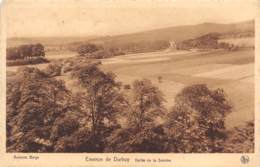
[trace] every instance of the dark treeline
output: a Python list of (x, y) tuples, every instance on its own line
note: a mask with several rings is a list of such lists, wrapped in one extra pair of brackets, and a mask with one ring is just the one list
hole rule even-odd
[(86, 43), (77, 47), (75, 51), (80, 55), (78, 56), (83, 56), (87, 58), (99, 59), (113, 57), (113, 56), (122, 55), (125, 53), (121, 51), (123, 50), (117, 49), (119, 48), (111, 47), (107, 48), (101, 45), (94, 44), (90, 43)]
[(126, 54), (133, 53), (140, 53), (149, 52), (160, 51), (168, 48), (170, 45), (169, 41), (165, 40), (155, 40), (151, 41), (147, 40), (142, 40), (137, 42), (133, 41), (127, 42), (128, 43), (117, 44)]
[[(45, 70), (27, 67), (19, 69), (17, 73), (7, 79), (7, 152), (120, 152), (124, 153), (141, 152), (170, 152), (189, 153), (196, 152), (200, 153), (211, 152), (253, 152), (254, 134), (253, 123), (227, 131), (225, 127), (225, 118), (233, 110), (230, 102), (222, 89), (211, 89), (202, 84), (188, 86), (179, 92), (175, 99), (174, 106), (168, 111), (164, 106), (164, 94), (148, 79), (136, 80), (126, 91), (123, 84), (115, 80), (115, 74), (102, 71), (98, 66), (99, 63), (93, 63), (86, 59), (81, 58), (76, 60), (67, 60), (58, 64), (52, 64)], [(65, 72), (79, 84), (80, 92), (72, 92), (65, 85), (64, 81), (55, 78)]]
[(150, 52), (163, 50), (168, 48), (170, 45), (168, 41), (159, 40), (157, 41), (150, 41), (130, 42), (118, 44), (114, 44), (113, 42), (103, 42), (99, 44), (91, 43), (92, 42), (86, 43), (79, 43), (71, 44), (70, 49), (70, 50), (75, 51), (81, 56), (83, 56), (89, 58), (97, 58), (97, 59), (113, 57), (114, 56), (127, 54), (131, 53), (135, 53)]
[(13, 47), (7, 48), (6, 52), (7, 56), (7, 60), (25, 59), (29, 58), (38, 57), (43, 57), (45, 56), (44, 47), (42, 44), (29, 44), (27, 45), (22, 45), (18, 47)]
[(23, 45), (16, 47), (10, 47), (6, 49), (6, 52), (7, 66), (16, 66), (21, 65), (34, 64), (45, 63), (50, 62), (46, 59), (45, 58), (45, 54), (44, 47), (43, 45), (38, 43), (39, 44), (33, 44)]
[(231, 44), (223, 42), (219, 42), (217, 41), (221, 38), (222, 34), (216, 33), (210, 33), (193, 39), (185, 40), (181, 42), (177, 43), (177, 49), (223, 49), (232, 50), (236, 50), (239, 48)]

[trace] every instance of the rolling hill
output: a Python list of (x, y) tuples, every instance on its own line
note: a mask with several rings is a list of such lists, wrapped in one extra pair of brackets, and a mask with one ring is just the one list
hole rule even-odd
[[(41, 43), (45, 46), (46, 50), (52, 51), (59, 50), (71, 50), (71, 48), (75, 48), (82, 44), (82, 43), (89, 42), (97, 44), (103, 44), (109, 46), (121, 48), (128, 47), (129, 43), (131, 47), (136, 47), (135, 44), (139, 42), (138, 46), (139, 45), (145, 45), (150, 42), (174, 41), (177, 42), (185, 40), (190, 39), (210, 33), (218, 33), (225, 34), (228, 38), (232, 34), (244, 34), (244, 36), (250, 35), (253, 36), (254, 34), (254, 20), (249, 20), (251, 21), (247, 21), (229, 24), (205, 23), (194, 25), (187, 25), (171, 27), (164, 28), (135, 33), (127, 34), (112, 36), (105, 36), (97, 37), (99, 36), (81, 37), (48, 37), (26, 38), (11, 38), (7, 40), (7, 46), (10, 47), (19, 45), (23, 44), (34, 43)], [(153, 45), (157, 45), (156, 43), (152, 43), (148, 46), (153, 48)]]
[(89, 40), (92, 42), (102, 43), (105, 42), (113, 42), (114, 44), (119, 43), (119, 44), (126, 43), (130, 41), (132, 42), (145, 41), (168, 40), (166, 41), (172, 40), (176, 41), (176, 42), (201, 36), (213, 32), (226, 34), (231, 33), (235, 33), (250, 32), (254, 33), (254, 20), (249, 20), (251, 21), (239, 22), (240, 23), (226, 24), (206, 23), (194, 25), (189, 25), (170, 27), (166, 28), (158, 29), (130, 34), (118, 35), (119, 36), (103, 37)]

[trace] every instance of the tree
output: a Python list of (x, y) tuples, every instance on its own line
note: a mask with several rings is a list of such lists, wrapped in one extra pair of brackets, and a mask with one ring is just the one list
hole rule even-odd
[(32, 52), (32, 45), (21, 45), (21, 47), (20, 45), (18, 49), (19, 51), (20, 57), (24, 59), (25, 58), (29, 58), (33, 57)]
[(67, 89), (62, 81), (56, 79), (47, 73), (36, 68), (31, 68), (27, 67), (18, 69), (18, 73), (11, 78), (8, 78), (7, 93), (7, 151), (10, 152), (103, 152), (108, 142), (107, 137), (116, 129), (120, 128), (118, 122), (117, 114), (124, 108), (126, 108), (126, 102), (120, 91), (120, 84), (114, 80), (115, 76), (109, 73), (105, 73), (98, 68), (95, 64), (91, 64), (81, 60), (79, 64), (75, 63), (72, 69), (72, 75), (78, 79), (84, 91), (74, 95)]
[(163, 77), (162, 76), (158, 76), (158, 78), (157, 78), (159, 83), (162, 83)]
[(207, 86), (202, 84), (199, 84), (186, 87), (176, 96), (175, 100), (175, 104), (170, 113), (168, 114), (166, 123), (167, 131), (170, 137), (169, 141), (172, 152), (180, 152), (184, 153), (199, 152), (219, 152), (223, 151), (223, 146), (222, 142), (226, 139), (225, 120), (226, 115), (232, 111), (232, 107), (227, 97), (222, 89), (211, 90)]
[(19, 52), (18, 53), (18, 48), (14, 47), (10, 47), (12, 48), (7, 48), (6, 51), (6, 59), (9, 60), (13, 60), (20, 59), (21, 58)]
[(8, 82), (7, 99), (7, 150), (10, 152), (45, 152), (52, 151), (57, 142), (61, 136), (61, 135), (55, 138), (50, 138), (57, 121), (61, 122), (67, 122), (62, 118), (69, 114), (77, 115), (77, 107), (71, 103), (71, 93), (66, 88), (63, 82), (49, 77), (43, 72), (36, 68), (31, 68), (27, 67), (18, 70), (18, 74), (14, 77), (12, 81), (16, 81), (15, 84)]
[(162, 153), (169, 152), (167, 138), (167, 134), (166, 134), (162, 125), (152, 125), (147, 123), (143, 128), (141, 131), (137, 131), (136, 132), (135, 127), (129, 127), (129, 125), (120, 129), (116, 129), (109, 138), (108, 138), (110, 142), (107, 144), (109, 144), (105, 151), (105, 152), (109, 152), (130, 153)]
[(77, 50), (80, 56), (86, 56), (84, 55), (89, 54), (99, 50), (99, 47), (96, 45), (91, 43), (87, 43), (87, 44), (80, 45)]
[(95, 149), (91, 148), (85, 148), (85, 151), (100, 151), (104, 150), (104, 142), (106, 142), (106, 137), (110, 135), (111, 131), (115, 128), (119, 127), (117, 120), (117, 115), (127, 104), (125, 100), (120, 91), (121, 84), (115, 81), (115, 75), (111, 73), (106, 73), (102, 71), (98, 68), (96, 64), (84, 64), (76, 65), (72, 71), (72, 76), (76, 77), (80, 84), (84, 89), (85, 91), (81, 97), (82, 102), (82, 106), (85, 111), (85, 116), (90, 122), (90, 133), (92, 137), (89, 139), (93, 140)]
[(144, 80), (136, 80), (133, 84), (133, 93), (134, 97), (133, 106), (134, 110), (132, 114), (131, 115), (133, 116), (132, 123), (136, 126), (139, 131), (143, 128), (143, 126), (146, 122), (150, 122), (154, 123), (156, 117), (160, 116), (164, 110), (163, 104), (164, 100), (162, 92), (156, 87), (152, 85), (151, 81), (146, 79), (142, 79)]
[(225, 141), (224, 146), (224, 152), (229, 153), (253, 153), (254, 151), (254, 145), (255, 141), (254, 132), (254, 123), (253, 121), (249, 121), (249, 122), (234, 128), (232, 130), (228, 131), (228, 139)]
[(44, 46), (42, 44), (38, 43), (36, 44), (32, 44), (20, 45), (19, 47), (15, 47), (7, 48), (7, 60), (11, 60), (22, 59), (36, 57), (44, 57), (45, 55)]
[(62, 65), (58, 63), (50, 63), (44, 71), (46, 74), (47, 75), (50, 77), (60, 76), (62, 71)]
[(44, 57), (45, 55), (44, 46), (42, 44), (38, 43), (36, 44), (31, 46), (32, 48), (32, 56), (35, 57)]
[(166, 135), (162, 126), (158, 123), (165, 111), (163, 104), (164, 99), (162, 93), (157, 87), (153, 86), (150, 80), (145, 79), (141, 80), (136, 80), (133, 84), (133, 99), (132, 106), (127, 116), (128, 120), (125, 127), (116, 131), (110, 139), (110, 145), (107, 151), (110, 152), (164, 152), (167, 150), (166, 143)]

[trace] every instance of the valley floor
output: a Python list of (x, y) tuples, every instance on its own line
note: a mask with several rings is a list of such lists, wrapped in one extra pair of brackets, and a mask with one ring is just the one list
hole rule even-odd
[[(227, 128), (231, 128), (237, 126), (254, 119), (254, 50), (241, 50), (236, 52), (218, 51), (196, 52), (179, 51), (173, 52), (162, 52), (146, 53), (127, 55), (102, 60), (102, 70), (114, 72), (117, 76), (117, 80), (121, 81), (126, 84), (131, 84), (136, 79), (146, 78), (152, 80), (153, 83), (160, 88), (164, 94), (167, 101), (166, 105), (169, 109), (174, 103), (174, 98), (179, 91), (184, 87), (193, 84), (206, 84), (212, 88), (222, 88), (227, 94), (233, 104), (234, 110), (227, 118), (226, 123)], [(159, 77), (161, 78), (159, 82)]]
[[(207, 51), (201, 52), (182, 51), (158, 52), (134, 54), (119, 56), (102, 60), (101, 68), (106, 71), (114, 72), (117, 76), (117, 80), (122, 82), (125, 84), (130, 84), (135, 80), (145, 78), (149, 79), (164, 93), (166, 101), (165, 106), (169, 108), (174, 105), (174, 98), (184, 87), (193, 84), (206, 84), (211, 88), (222, 88), (226, 93), (233, 104), (234, 110), (227, 118), (226, 123), (227, 128), (231, 128), (246, 123), (247, 121), (254, 120), (254, 50), (243, 50), (232, 52), (217, 50), (219, 51)], [(78, 88), (70, 78), (66, 76), (61, 76), (57, 78), (64, 80), (66, 84), (71, 90), (78, 89)], [(7, 72), (14, 72), (18, 69), (18, 65), (14, 67), (7, 67)], [(52, 61), (61, 56), (49, 55), (45, 56)], [(38, 65), (30, 65), (41, 69), (45, 68), (48, 64), (40, 64)], [(72, 57), (76, 54), (69, 54), (64, 57)]]

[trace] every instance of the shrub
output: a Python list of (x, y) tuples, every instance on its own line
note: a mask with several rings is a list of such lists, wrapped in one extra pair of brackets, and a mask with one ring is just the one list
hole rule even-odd
[(78, 53), (80, 56), (84, 56), (84, 55), (92, 53), (99, 50), (99, 47), (96, 45), (91, 43), (87, 43), (87, 44), (80, 45), (77, 49)]
[(54, 64), (52, 63), (48, 65), (44, 72), (50, 77), (60, 76), (61, 74), (62, 66), (58, 64)]
[(124, 89), (127, 90), (131, 89), (131, 85), (127, 84), (125, 86), (124, 84)]
[(228, 132), (228, 138), (224, 145), (224, 152), (231, 153), (253, 153), (254, 151), (254, 123), (252, 120), (251, 122), (247, 122), (246, 124), (234, 128)]

